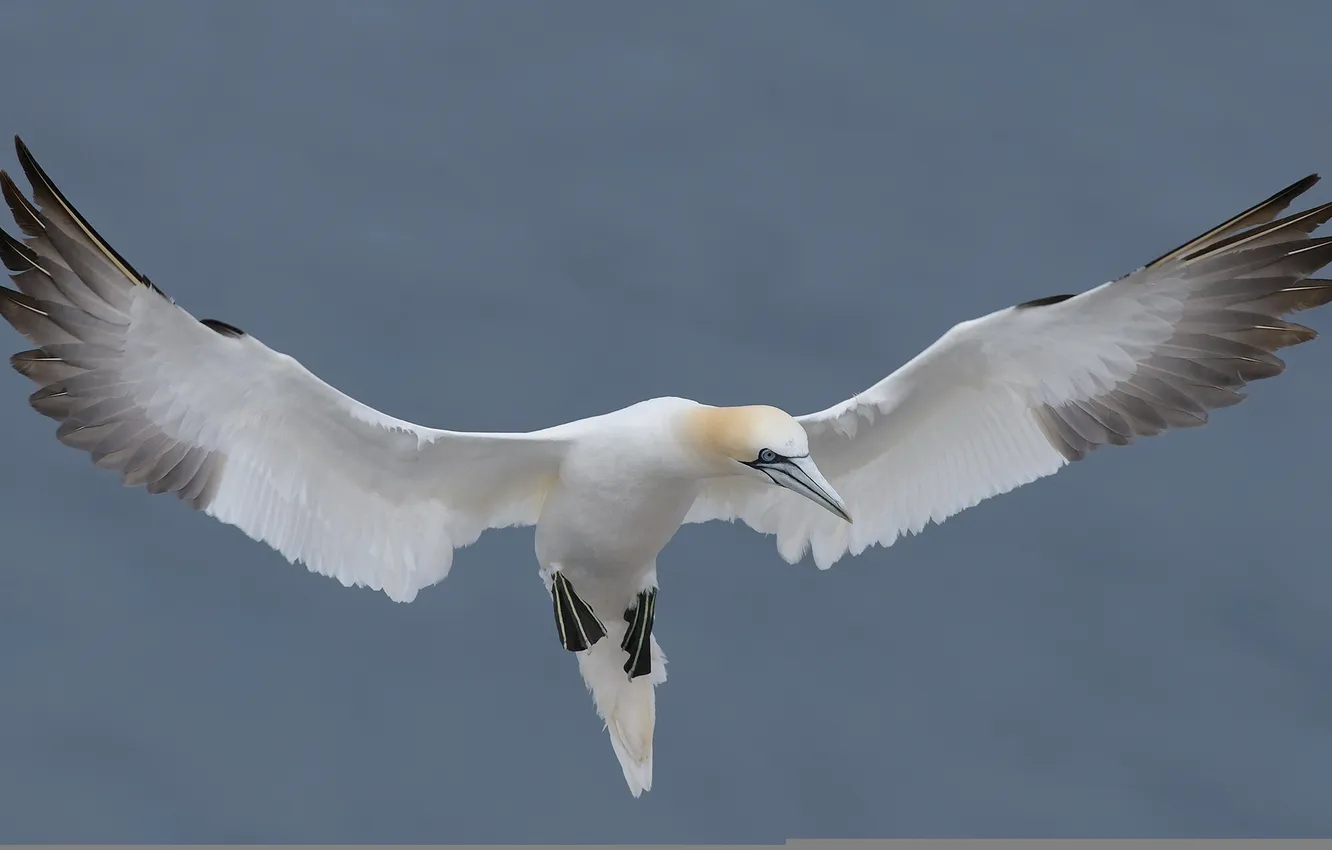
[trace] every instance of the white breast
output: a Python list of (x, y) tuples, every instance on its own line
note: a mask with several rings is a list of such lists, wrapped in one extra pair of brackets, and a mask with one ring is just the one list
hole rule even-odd
[(536, 555), (544, 568), (558, 566), (585, 596), (607, 596), (602, 600), (587, 599), (594, 607), (627, 606), (641, 588), (644, 577), (653, 571), (657, 555), (675, 534), (698, 494), (699, 483), (690, 478), (670, 474), (655, 461), (650, 449), (630, 439), (608, 439), (601, 443), (590, 443), (568, 454), (558, 482), (546, 499), (536, 529)]

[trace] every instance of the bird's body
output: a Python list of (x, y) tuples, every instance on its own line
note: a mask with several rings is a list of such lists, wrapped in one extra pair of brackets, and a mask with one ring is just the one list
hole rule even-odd
[(583, 596), (609, 594), (603, 603), (625, 609), (652, 576), (656, 557), (676, 533), (697, 496), (701, 481), (691, 473), (681, 451), (672, 451), (672, 417), (691, 403), (675, 399), (653, 399), (609, 414), (563, 426), (559, 433), (571, 435), (555, 482), (545, 499), (535, 530), (537, 559), (545, 570), (557, 564), (580, 586), (594, 581), (600, 589), (586, 591)]
[(654, 636), (648, 634), (651, 672), (644, 678), (626, 678), (621, 643), (629, 624), (619, 613), (633, 609), (641, 593), (657, 588), (656, 558), (680, 528), (707, 480), (717, 474), (717, 464), (697, 448), (699, 442), (707, 440), (695, 418), (718, 410), (690, 400), (672, 397), (651, 399), (604, 415), (574, 422), (546, 431), (566, 445), (557, 471), (535, 525), (535, 554), (549, 590), (552, 573), (562, 572), (593, 611), (602, 612), (607, 637), (580, 654), (580, 670), (609, 729), (631, 791), (637, 794), (651, 785), (651, 745), (655, 716), (653, 687), (665, 681), (665, 659)]
[(665, 681), (665, 659), (653, 636), (649, 636), (653, 672), (646, 677), (626, 678), (620, 645), (628, 625), (618, 614), (633, 607), (640, 592), (656, 587), (656, 558), (677, 531), (700, 490), (697, 480), (682, 474), (674, 459), (660, 449), (664, 421), (658, 414), (680, 407), (672, 398), (641, 403), (613, 413), (563, 426), (570, 442), (557, 477), (545, 499), (535, 529), (535, 553), (548, 589), (553, 571), (563, 572), (594, 611), (611, 613), (603, 620), (607, 637), (578, 655), (581, 673), (607, 726), (630, 789), (637, 795), (651, 785), (652, 738), (655, 724), (654, 686)]
[(454, 554), (488, 529), (534, 525), (537, 571), (550, 595), (558, 638), (577, 661), (634, 796), (651, 787), (656, 686), (665, 680), (665, 658), (654, 635), (659, 555), (684, 523), (737, 519), (775, 538), (780, 556), (793, 563), (809, 552), (820, 569), (1056, 471), (1097, 448), (1206, 422), (1209, 411), (1239, 402), (1246, 384), (1284, 371), (1274, 351), (1312, 339), (1315, 332), (1280, 317), (1332, 301), (1332, 282), (1311, 277), (1332, 260), (1332, 240), (1309, 235), (1332, 216), (1332, 203), (1276, 219), (1317, 177), (1306, 178), (1124, 277), (1083, 292), (1026, 302), (957, 324), (923, 352), (870, 388), (824, 410), (795, 418), (770, 406), (719, 407), (679, 398), (656, 398), (613, 412), (528, 433), (475, 433), (432, 429), (393, 418), (343, 395), (293, 360), (224, 321), (194, 319), (125, 261), (68, 202), (19, 141), (19, 159), (33, 187), (34, 204), (0, 171), (0, 186), (24, 239), (0, 233), (0, 254), (18, 291), (0, 288), (0, 314), (37, 347), (13, 355), (11, 365), (40, 386), (29, 398), (34, 409), (60, 423), (56, 436), (133, 485), (176, 497), (321, 573), (407, 602), (448, 574)]

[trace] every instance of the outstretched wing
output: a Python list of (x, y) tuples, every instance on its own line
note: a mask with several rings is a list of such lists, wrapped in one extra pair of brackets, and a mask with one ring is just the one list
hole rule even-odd
[(1280, 317), (1332, 301), (1332, 282), (1309, 277), (1332, 260), (1332, 239), (1309, 236), (1332, 216), (1332, 203), (1272, 221), (1297, 196), (1318, 182), (1315, 174), (1126, 276), (1077, 295), (1060, 295), (1019, 304), (958, 325), (883, 381), (837, 405), (799, 418), (809, 435), (812, 457), (848, 505), (855, 524), (848, 525), (795, 494), (740, 478), (712, 481), (698, 499), (686, 521), (741, 520), (760, 532), (775, 534), (782, 557), (795, 563), (810, 549), (820, 569), (874, 544), (889, 545), (902, 533), (916, 533), (983, 500), (1048, 475), (1103, 445), (1119, 445), (1172, 428), (1203, 425), (1210, 410), (1241, 402), (1246, 383), (1280, 374), (1286, 365), (1272, 352), (1314, 338), (1314, 331)]
[(0, 287), (0, 314), (38, 347), (13, 355), (11, 365), (42, 387), (29, 397), (35, 410), (60, 422), (56, 437), (65, 444), (89, 452), (97, 466), (122, 473), (124, 484), (174, 495), (321, 574), (383, 591), (393, 600), (406, 601), (448, 574), (454, 549), (471, 543), (487, 528), (534, 523), (562, 456), (562, 443), (541, 434), (462, 433), (424, 428), (385, 415), (337, 391), (288, 357), (224, 322), (197, 320), (131, 267), (67, 201), (18, 138), (18, 157), (33, 189), (34, 204), (0, 171), (0, 187), (25, 240), (0, 232), (0, 255), (19, 291)]

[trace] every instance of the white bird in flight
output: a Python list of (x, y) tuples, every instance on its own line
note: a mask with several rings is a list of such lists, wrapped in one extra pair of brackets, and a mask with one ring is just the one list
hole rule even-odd
[(1315, 332), (1279, 317), (1332, 301), (1332, 282), (1309, 277), (1332, 260), (1332, 238), (1310, 237), (1332, 214), (1332, 203), (1274, 220), (1319, 178), (1314, 174), (1124, 277), (1078, 294), (1037, 299), (962, 322), (878, 384), (825, 410), (796, 417), (769, 406), (719, 407), (680, 398), (654, 398), (617, 411), (528, 433), (478, 433), (431, 429), (390, 417), (343, 394), (290, 358), (226, 322), (195, 319), (123, 259), (70, 204), (16, 136), (16, 146), (35, 204), (1, 171), (2, 191), (24, 239), (0, 233), (0, 255), (18, 291), (0, 287), (0, 314), (37, 347), (13, 355), (12, 366), (41, 386), (29, 399), (34, 409), (60, 423), (56, 436), (133, 485), (175, 496), (318, 573), (407, 602), (448, 575), (455, 551), (488, 529), (535, 525), (535, 553), (562, 646), (574, 654), (634, 797), (652, 786), (655, 687), (666, 680), (665, 658), (653, 633), (659, 554), (683, 523), (738, 519), (775, 539), (781, 557), (795, 564), (809, 551), (820, 570), (876, 544), (884, 546), (989, 498), (1050, 474), (1099, 447), (1206, 422), (1209, 410), (1238, 403), (1243, 385), (1284, 371), (1273, 351), (1313, 339)]

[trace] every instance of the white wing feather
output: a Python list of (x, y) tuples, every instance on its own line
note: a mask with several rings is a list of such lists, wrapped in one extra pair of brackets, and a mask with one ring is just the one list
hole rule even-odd
[(741, 478), (710, 481), (685, 521), (741, 520), (759, 532), (775, 534), (780, 554), (794, 564), (809, 550), (820, 569), (875, 544), (890, 546), (901, 534), (918, 532), (984, 500), (1050, 474), (1103, 444), (1122, 444), (1169, 428), (1203, 425), (1208, 410), (1240, 402), (1244, 383), (1277, 374), (1285, 367), (1272, 351), (1311, 339), (1315, 332), (1277, 317), (1332, 301), (1332, 282), (1306, 279), (1332, 259), (1332, 240), (1307, 237), (1332, 215), (1332, 204), (1274, 221), (1270, 220), (1318, 179), (1310, 176), (1128, 276), (1072, 297), (1060, 296), (1008, 308), (957, 325), (911, 361), (873, 387), (833, 407), (798, 418), (809, 435), (812, 458), (846, 502), (855, 524), (847, 524), (794, 493)]
[(337, 391), (289, 357), (220, 322), (199, 323), (127, 264), (75, 211), (19, 142), (19, 154), (38, 203), (30, 204), (4, 174), (4, 195), (27, 238), (21, 243), (4, 234), (0, 252), (20, 292), (0, 288), (0, 313), (41, 348), (14, 355), (15, 368), (44, 386), (31, 396), (34, 408), (61, 422), (60, 441), (91, 452), (98, 466), (122, 472), (126, 484), (170, 493), (314, 570), (346, 584), (381, 589), (393, 600), (408, 601), (449, 572), (454, 549), (474, 542), (485, 529), (534, 523), (562, 456), (563, 444), (545, 434), (478, 434), (429, 429), (389, 417)]

